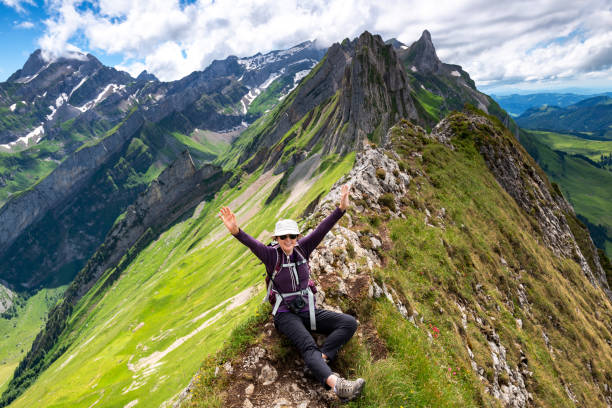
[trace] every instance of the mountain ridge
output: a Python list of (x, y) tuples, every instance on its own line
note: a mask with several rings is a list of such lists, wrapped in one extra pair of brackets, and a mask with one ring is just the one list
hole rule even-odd
[[(574, 233), (587, 234), (567, 226), (574, 213), (515, 139), (497, 120), (475, 111), (450, 115), (429, 135), (417, 126), (404, 122), (393, 127), (388, 138), (394, 147), (368, 148), (359, 153), (351, 173), (337, 181), (305, 223), (304, 230), (313, 227), (335, 206), (343, 183), (353, 182), (353, 209), (344, 223), (334, 228), (311, 259), (319, 304), (356, 315), (362, 324), (336, 367), (342, 375), (361, 375), (369, 380), (365, 400), (351, 406), (375, 406), (409, 404), (420, 406), (491, 406), (526, 407), (540, 404), (608, 406), (612, 398), (601, 371), (594, 382), (588, 370), (569, 368), (574, 341), (589, 344), (568, 322), (572, 296), (591, 296), (586, 292), (609, 288), (609, 283), (593, 281), (587, 270), (562, 249), (571, 242), (575, 246)], [(175, 406), (202, 406), (219, 405), (264, 407), (282, 404), (293, 406), (338, 406), (335, 397), (320, 385), (303, 378), (304, 366), (291, 350), (279, 339), (263, 306), (263, 317), (252, 316), (247, 327), (240, 327), (226, 348), (205, 362), (176, 401)], [(447, 165), (455, 154), (464, 155), (475, 167), (486, 166), (494, 183), (489, 186), (505, 192), (487, 209), (464, 198), (426, 192), (455, 184), (457, 192), (465, 188), (464, 168), (451, 170)], [(550, 296), (549, 274), (554, 272), (541, 256), (532, 253), (528, 243), (516, 239), (528, 230), (556, 263), (568, 258), (576, 267), (557, 272), (555, 282), (573, 292), (555, 291), (554, 306), (542, 298)], [(465, 250), (455, 234), (480, 235), (471, 216), (480, 219), (498, 238), (485, 244), (476, 237), (471, 250)], [(601, 315), (612, 316), (609, 289), (606, 297), (596, 300), (606, 311), (595, 311), (605, 322), (597, 329), (610, 334), (612, 327)], [(485, 219), (492, 216), (490, 210), (506, 219), (524, 219), (520, 231), (497, 220), (491, 225)], [(555, 386), (541, 384), (549, 366), (538, 352), (550, 353)], [(455, 200), (475, 209), (473, 214), (449, 206)], [(612, 346), (604, 335), (589, 352)], [(492, 245), (491, 253), (476, 255), (478, 245)], [(437, 256), (450, 257), (448, 275), (439, 271), (446, 268)], [(474, 372), (477, 381), (472, 385), (460, 373)], [(398, 316), (387, 325), (377, 315)], [(485, 388), (472, 394), (464, 390), (477, 384)], [(611, 361), (606, 356), (597, 367), (610, 366)], [(514, 157), (501, 165), (499, 158), (509, 154)], [(588, 253), (588, 241), (576, 251)], [(517, 192), (517, 188), (533, 189), (532, 194)], [(511, 209), (493, 209), (505, 202)], [(487, 277), (471, 280), (473, 276), (483, 274)], [(552, 212), (558, 212), (558, 218), (549, 218)], [(396, 231), (405, 222), (410, 227)], [(407, 242), (406, 247), (397, 247), (398, 242)], [(541, 223), (556, 232), (538, 227)]]

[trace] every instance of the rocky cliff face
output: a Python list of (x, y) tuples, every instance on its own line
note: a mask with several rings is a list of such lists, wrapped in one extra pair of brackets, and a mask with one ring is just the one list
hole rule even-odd
[(413, 43), (410, 47), (406, 47), (405, 59), (413, 64), (410, 68), (414, 73), (413, 66), (416, 71), (426, 73), (438, 73), (444, 70), (445, 67), (438, 57), (429, 32), (430, 31), (424, 30), (420, 39)]
[(360, 36), (354, 45), (355, 50), (350, 64), (345, 70), (342, 83), (343, 87), (338, 117), (341, 128), (328, 136), (325, 142), (324, 152), (335, 151), (341, 153), (357, 149), (368, 139), (385, 142), (386, 131), (402, 117), (419, 123), (421, 119), (418, 115), (411, 94), (411, 89), (404, 70), (391, 45), (385, 45), (380, 36), (373, 36), (366, 32)]
[(68, 197), (72, 195), (97, 171), (98, 167), (116, 153), (143, 123), (141, 115), (135, 114), (128, 117), (122, 126), (99, 143), (92, 146), (83, 148), (71, 156), (46, 178), (33, 188), (10, 201), (0, 209), (0, 253), (5, 251), (25, 229), (41, 218), (49, 210), (55, 208)]
[[(93, 257), (94, 262), (90, 261), (75, 279), (76, 295), (75, 302), (82, 297), (99, 278), (105, 272), (113, 268), (126, 253), (137, 243), (141, 246), (148, 244), (150, 240), (170, 225), (187, 210), (202, 201), (209, 198), (227, 181), (228, 177), (218, 167), (211, 165), (206, 165), (197, 170), (189, 153), (185, 151), (179, 158), (166, 169), (127, 209), (123, 218), (109, 232), (100, 248)], [(67, 293), (67, 298), (73, 295)]]
[[(310, 136), (303, 151), (310, 150), (320, 143), (323, 154), (348, 152), (361, 149), (364, 142), (370, 140), (380, 143), (384, 139), (387, 129), (402, 116), (420, 123), (421, 118), (417, 113), (411, 94), (412, 90), (409, 84), (403, 67), (391, 45), (386, 45), (379, 36), (364, 32), (360, 37), (351, 41), (345, 40), (330, 47), (324, 59), (300, 85), (292, 96), (285, 101), (263, 122), (245, 137), (250, 137), (246, 148), (241, 152), (240, 163), (250, 160), (254, 151), (259, 159), (249, 164), (249, 169), (258, 166), (264, 160), (266, 169), (278, 166), (279, 173), (287, 168), (279, 156), (286, 144), (292, 142), (294, 134), (285, 137), (296, 123), (303, 121), (302, 130), (315, 129), (306, 132)], [(298, 160), (302, 152), (296, 151), (294, 162)], [(324, 118), (320, 111), (325, 111)]]
[[(282, 103), (268, 118), (245, 134), (245, 147), (240, 153), (239, 163), (249, 162), (246, 168), (250, 172), (264, 161), (266, 170), (276, 166), (278, 172), (284, 171), (302, 160), (304, 153), (321, 143), (322, 154), (347, 152), (361, 149), (364, 142), (384, 143), (387, 130), (401, 118), (406, 118), (425, 127), (432, 127), (448, 113), (453, 110), (462, 111), (466, 102), (497, 117), (513, 130), (519, 130), (506, 113), (491, 99), (478, 91), (467, 73), (459, 66), (441, 62), (437, 55), (429, 32), (425, 31), (420, 39), (409, 47), (397, 41), (383, 42), (381, 37), (365, 32), (358, 38), (351, 41), (347, 39), (331, 46), (323, 60), (300, 85), (293, 96)], [(303, 151), (296, 151), (288, 165), (279, 155), (285, 146), (292, 143), (296, 133), (300, 137), (300, 129), (294, 128), (300, 121), (302, 130), (310, 136)], [(321, 111), (326, 111), (325, 118), (321, 120)]]
[(16, 295), (16, 294), (9, 289), (0, 282), (0, 314), (1, 314), (9, 310), (13, 305), (13, 301)]

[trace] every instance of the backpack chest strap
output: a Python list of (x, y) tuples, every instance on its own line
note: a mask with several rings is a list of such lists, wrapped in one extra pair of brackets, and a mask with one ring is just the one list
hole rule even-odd
[(293, 281), (294, 281), (297, 288), (299, 288), (299, 284), (300, 282), (298, 273), (297, 268), (298, 267), (303, 264), (307, 263), (306, 259), (303, 258), (296, 262), (284, 263), (281, 266), (290, 270), (293, 276)]
[[(310, 326), (311, 330), (314, 331), (316, 330), (316, 322), (314, 304), (314, 295), (309, 286), (305, 289), (300, 291), (288, 293), (282, 293), (286, 297), (299, 295), (302, 296), (308, 296), (308, 303)], [(280, 305), (282, 301), (281, 296), (277, 296), (275, 304), (272, 313), (274, 315), (276, 314)], [(276, 290), (272, 289), (273, 290), (276, 292)]]

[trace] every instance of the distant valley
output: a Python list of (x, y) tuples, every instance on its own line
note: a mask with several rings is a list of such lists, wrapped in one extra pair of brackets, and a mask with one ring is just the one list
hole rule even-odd
[(606, 252), (608, 256), (612, 256), (612, 199), (611, 190), (612, 180), (612, 99), (608, 96), (595, 96), (563, 107), (545, 106), (529, 109), (515, 120), (522, 128), (520, 141), (552, 180), (559, 184), (564, 194), (573, 205), (580, 218), (588, 227), (597, 246)]
[(612, 97), (612, 92), (593, 94), (561, 93), (549, 92), (542, 92), (530, 94), (520, 94), (500, 95), (492, 94), (491, 97), (505, 110), (514, 118), (520, 116), (526, 111), (532, 108), (538, 108), (544, 106), (555, 107), (559, 107), (563, 108), (581, 101), (587, 99), (598, 96), (605, 96)]
[(517, 123), (524, 128), (539, 130), (546, 130), (574, 134), (582, 138), (596, 140), (612, 140), (612, 97), (608, 96), (598, 96), (589, 98), (565, 107), (545, 106), (529, 109), (516, 119)]

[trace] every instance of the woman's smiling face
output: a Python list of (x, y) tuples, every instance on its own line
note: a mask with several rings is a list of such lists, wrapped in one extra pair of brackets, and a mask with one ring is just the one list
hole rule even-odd
[[(284, 235), (280, 237), (277, 236), (276, 239), (284, 253), (288, 255), (292, 255), (293, 249), (297, 243), (297, 236), (294, 238), (292, 238), (288, 235)], [(283, 238), (285, 239), (280, 239)]]

